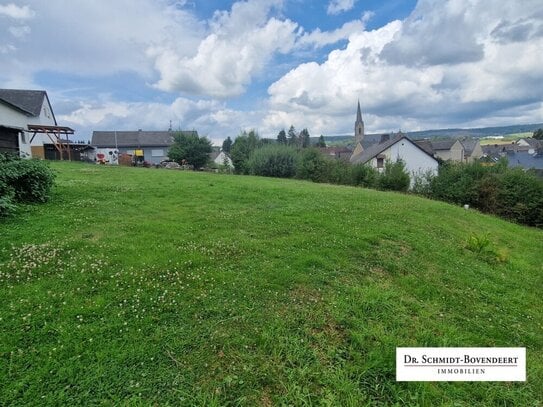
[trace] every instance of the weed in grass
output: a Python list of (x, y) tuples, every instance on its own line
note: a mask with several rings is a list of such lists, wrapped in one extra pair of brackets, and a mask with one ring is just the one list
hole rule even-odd
[(476, 254), (481, 258), (490, 263), (506, 263), (509, 257), (509, 253), (507, 249), (503, 248), (495, 248), (490, 239), (488, 234), (471, 234), (467, 240), (466, 248)]

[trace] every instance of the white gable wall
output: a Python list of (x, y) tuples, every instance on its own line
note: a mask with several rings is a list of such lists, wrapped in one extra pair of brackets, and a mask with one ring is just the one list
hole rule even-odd
[(396, 162), (399, 158), (404, 161), (407, 172), (411, 174), (422, 174), (429, 171), (437, 175), (438, 166), (438, 162), (411, 142), (405, 138), (400, 140), (389, 148), (390, 151), (388, 156), (391, 161)]
[[(411, 182), (411, 187), (413, 187), (415, 176), (425, 174), (429, 172), (437, 176), (438, 168), (438, 162), (433, 158), (419, 148), (410, 141), (404, 138), (400, 140), (378, 155), (381, 156), (385, 156), (385, 161), (388, 160), (392, 162), (396, 162), (400, 159), (404, 162), (406, 171), (410, 174)], [(377, 168), (377, 158), (373, 157), (368, 163), (372, 168)]]
[(219, 155), (215, 158), (214, 163), (220, 165), (224, 165), (225, 163), (225, 158), (226, 160), (226, 165), (231, 168), (234, 168), (234, 166), (232, 161), (222, 150)]
[[(44, 102), (40, 111), (40, 115), (36, 117), (27, 115), (22, 112), (3, 103), (0, 103), (0, 124), (11, 127), (21, 128), (27, 131), (27, 125), (31, 124), (36, 125), (56, 125), (50, 104), (48, 102), (47, 98), (44, 98)], [(26, 132), (25, 134), (19, 136), (19, 147), (22, 155), (31, 155), (31, 146), (42, 146), (44, 142), (47, 143), (51, 142), (49, 138), (45, 135), (36, 134), (36, 136), (30, 145), (30, 143), (33, 133)]]

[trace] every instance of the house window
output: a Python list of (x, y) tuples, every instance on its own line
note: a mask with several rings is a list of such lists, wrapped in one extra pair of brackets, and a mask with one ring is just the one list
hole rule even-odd
[(164, 150), (162, 149), (155, 149), (151, 150), (151, 155), (154, 157), (160, 157), (164, 156)]
[(21, 131), (21, 141), (24, 145), (25, 144), (27, 143), (26, 138), (26, 133), (23, 131)]
[(384, 168), (384, 158), (380, 157), (380, 159), (378, 156), (377, 161), (377, 168)]

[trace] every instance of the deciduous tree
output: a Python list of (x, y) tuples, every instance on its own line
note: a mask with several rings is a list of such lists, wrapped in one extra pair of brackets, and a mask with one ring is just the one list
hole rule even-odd
[(209, 159), (209, 155), (212, 151), (212, 146), (210, 141), (205, 137), (199, 137), (197, 133), (191, 133), (179, 132), (174, 135), (174, 143), (170, 148), (168, 152), (168, 157), (172, 160), (180, 163), (184, 160), (189, 164), (194, 166), (195, 169), (205, 166)]

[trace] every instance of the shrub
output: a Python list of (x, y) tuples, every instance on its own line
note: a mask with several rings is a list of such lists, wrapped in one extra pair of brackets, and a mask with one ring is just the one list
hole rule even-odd
[(436, 176), (431, 170), (427, 170), (429, 171), (414, 175), (413, 184), (411, 190), (414, 194), (420, 195), (426, 197), (432, 197), (432, 190), (431, 186), (433, 181)]
[(510, 169), (503, 173), (500, 178), (500, 187), (496, 194), (497, 205), (495, 213), (507, 219), (531, 226), (543, 227), (543, 181), (534, 175), (519, 168)]
[(297, 168), (298, 155), (295, 149), (284, 145), (274, 144), (270, 144), (254, 150), (251, 154), (247, 163), (248, 168), (250, 173), (254, 175), (273, 177), (288, 178), (292, 177), (296, 174)]
[(385, 165), (384, 171), (379, 176), (377, 184), (380, 189), (385, 190), (389, 190), (405, 192), (409, 189), (410, 183), (410, 179), (409, 175), (406, 171), (404, 162), (401, 160), (397, 160), (399, 161), (393, 162), (387, 161)]
[(297, 178), (311, 180), (314, 182), (328, 182), (330, 175), (330, 163), (318, 149), (311, 148), (309, 149), (305, 149), (302, 154), (297, 169)]
[(11, 215), (15, 211), (16, 207), (14, 203), (14, 196), (15, 194), (13, 188), (8, 185), (4, 182), (2, 178), (0, 178), (0, 218), (5, 217)]
[(5, 185), (4, 190), (9, 192), (1, 194), (4, 198), (10, 195), (9, 190), (13, 190), (13, 200), (16, 202), (45, 202), (49, 197), (49, 193), (54, 181), (54, 174), (45, 162), (36, 160), (6, 159), (4, 156), (0, 162), (0, 182)]
[(456, 204), (467, 204), (484, 212), (498, 215), (506, 219), (531, 226), (543, 226), (543, 182), (533, 174), (518, 168), (514, 169), (508, 168), (506, 160), (502, 160), (495, 166), (485, 166), (478, 162), (467, 164), (459, 164), (445, 163), (440, 168), (438, 176), (432, 178), (426, 193), (428, 197)]
[(352, 175), (352, 179), (353, 185), (368, 188), (374, 188), (377, 186), (379, 178), (379, 174), (377, 170), (367, 165), (361, 164), (356, 164), (351, 166)]
[(353, 174), (353, 168), (351, 164), (340, 160), (334, 160), (329, 162), (329, 182), (334, 184), (345, 185), (354, 185)]

